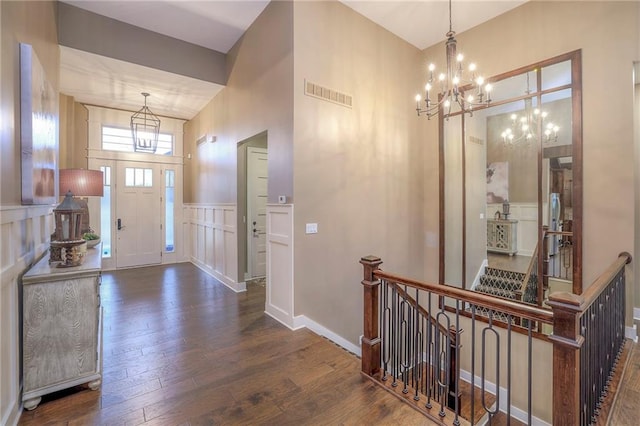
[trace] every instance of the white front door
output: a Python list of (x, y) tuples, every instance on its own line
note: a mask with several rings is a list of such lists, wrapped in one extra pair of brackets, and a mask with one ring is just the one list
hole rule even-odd
[(266, 214), (267, 192), (267, 149), (261, 148), (249, 147), (247, 150), (247, 209), (248, 217), (247, 226), (249, 261), (249, 271), (251, 278), (266, 276)]
[(116, 237), (116, 268), (157, 264), (161, 263), (162, 220), (161, 197), (161, 191), (162, 185), (159, 166), (153, 164), (129, 162), (118, 162), (117, 168), (116, 211), (115, 229)]

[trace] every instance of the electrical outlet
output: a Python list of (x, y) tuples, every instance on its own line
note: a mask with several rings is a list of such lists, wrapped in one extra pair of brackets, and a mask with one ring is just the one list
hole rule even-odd
[(318, 231), (318, 224), (316, 223), (307, 223), (306, 226), (306, 234), (316, 234)]

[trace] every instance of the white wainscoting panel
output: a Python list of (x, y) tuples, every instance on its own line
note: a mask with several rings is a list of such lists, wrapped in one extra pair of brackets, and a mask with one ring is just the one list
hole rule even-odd
[(267, 255), (267, 276), (265, 310), (266, 313), (290, 328), (294, 329), (294, 313), (293, 252), (293, 204), (268, 204), (266, 209), (267, 235), (266, 247)]
[(238, 282), (237, 272), (238, 266), (237, 244), (236, 205), (232, 204), (184, 204), (183, 211), (185, 235), (187, 240), (185, 246), (188, 247), (189, 260), (195, 265), (220, 281), (235, 292), (247, 291), (245, 281)]
[(19, 349), (19, 338), (22, 328), (19, 322), (19, 301), (20, 277), (48, 248), (53, 226), (52, 206), (0, 206), (0, 343), (0, 421), (1, 425), (16, 425), (22, 410), (21, 399), (21, 387)]

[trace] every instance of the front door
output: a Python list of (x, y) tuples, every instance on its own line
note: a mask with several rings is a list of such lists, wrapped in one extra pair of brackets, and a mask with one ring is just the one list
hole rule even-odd
[(267, 192), (267, 149), (252, 147), (247, 148), (247, 200), (248, 226), (247, 230), (248, 240), (249, 264), (249, 270), (251, 278), (266, 276), (266, 214)]
[(161, 189), (162, 185), (159, 166), (153, 164), (130, 162), (118, 162), (117, 170), (116, 211), (116, 267), (121, 268), (157, 264), (161, 263), (161, 244), (162, 228)]

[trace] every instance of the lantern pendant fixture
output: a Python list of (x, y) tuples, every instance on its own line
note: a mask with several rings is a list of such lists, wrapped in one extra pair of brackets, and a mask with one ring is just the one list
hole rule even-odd
[(155, 153), (158, 145), (158, 141), (160, 125), (160, 120), (147, 106), (147, 98), (151, 94), (144, 92), (140, 93), (144, 96), (144, 107), (132, 115), (130, 123), (131, 127), (134, 151), (136, 152)]

